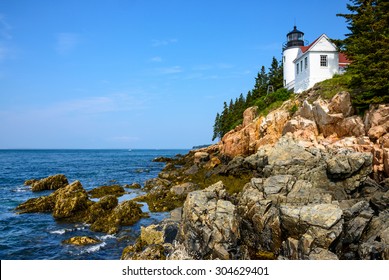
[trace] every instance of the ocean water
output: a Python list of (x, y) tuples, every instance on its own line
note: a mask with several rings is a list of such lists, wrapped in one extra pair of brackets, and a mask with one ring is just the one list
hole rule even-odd
[[(121, 231), (114, 235), (109, 235), (90, 231), (88, 224), (78, 224), (58, 222), (54, 220), (50, 213), (16, 214), (14, 210), (17, 205), (31, 198), (50, 194), (51, 191), (33, 193), (28, 186), (24, 186), (24, 181), (33, 178), (43, 178), (56, 174), (65, 174), (70, 183), (78, 179), (86, 190), (103, 185), (118, 184), (122, 185), (136, 183), (143, 185), (147, 179), (155, 178), (164, 166), (164, 163), (152, 162), (154, 158), (162, 156), (171, 158), (177, 154), (185, 154), (188, 150), (0, 150), (0, 260), (37, 260), (42, 259), (46, 260), (57, 259), (116, 260), (120, 258), (123, 248), (134, 242), (139, 234), (141, 226), (146, 226), (159, 221), (169, 215), (168, 213), (150, 213), (150, 218), (143, 219), (131, 227), (123, 227)], [(102, 243), (95, 245), (81, 247), (62, 244), (62, 241), (74, 236), (82, 236), (83, 234), (101, 239)], [(118, 202), (130, 199), (142, 194), (142, 190), (136, 190), (126, 189), (129, 193), (120, 198)], [(147, 204), (144, 204), (142, 210), (148, 212)]]

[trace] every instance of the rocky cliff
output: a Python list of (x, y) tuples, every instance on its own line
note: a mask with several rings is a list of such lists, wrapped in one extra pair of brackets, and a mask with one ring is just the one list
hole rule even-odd
[[(348, 92), (340, 92), (330, 100), (316, 99), (312, 103), (308, 101), (315, 95), (315, 91), (311, 90), (302, 98), (287, 101), (278, 109), (271, 112), (266, 116), (258, 116), (256, 107), (247, 108), (244, 114), (244, 123), (226, 134), (219, 143), (219, 149), (223, 154), (233, 157), (240, 155), (247, 156), (256, 152), (260, 147), (268, 144), (273, 145), (284, 135), (288, 134), (304, 146), (343, 148), (350, 148), (356, 151), (372, 153), (374, 158), (373, 163), (374, 176), (378, 180), (389, 177), (389, 105), (379, 105), (371, 106), (364, 116), (355, 115)], [(292, 106), (298, 106), (297, 112), (293, 113)]]
[(122, 259), (364, 259), (389, 259), (389, 143), (389, 105), (372, 106), (364, 116), (354, 115), (348, 92), (341, 92), (329, 100), (317, 98), (313, 89), (304, 96), (285, 102), (282, 107), (271, 112), (266, 116), (259, 116), (256, 107), (249, 108), (245, 111), (243, 124), (226, 134), (218, 144), (204, 149), (193, 151), (168, 163), (158, 179), (154, 179), (146, 184), (150, 191), (142, 200), (152, 200), (163, 211), (174, 209), (174, 219), (142, 229), (142, 234), (136, 244), (129, 246), (123, 253)]

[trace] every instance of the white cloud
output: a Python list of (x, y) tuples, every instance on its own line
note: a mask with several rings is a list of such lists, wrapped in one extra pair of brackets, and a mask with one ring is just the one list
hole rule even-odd
[(58, 33), (56, 36), (56, 50), (59, 54), (63, 55), (67, 54), (71, 52), (78, 46), (80, 42), (80, 38), (79, 34), (75, 33)]
[(165, 46), (176, 43), (179, 41), (176, 39), (172, 39), (162, 40), (154, 39), (151, 41), (151, 45), (154, 47), (158, 47)]

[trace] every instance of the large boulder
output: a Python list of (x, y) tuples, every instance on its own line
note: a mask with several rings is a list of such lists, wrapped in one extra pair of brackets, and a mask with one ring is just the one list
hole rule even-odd
[(55, 193), (56, 200), (54, 208), (52, 213), (54, 218), (59, 219), (75, 219), (77, 220), (82, 219), (84, 214), (87, 209), (91, 204), (91, 202), (88, 198), (88, 194), (87, 193), (79, 181), (76, 181), (64, 188), (59, 189)]
[(332, 204), (322, 204), (299, 206), (289, 205), (285, 204), (280, 206), (280, 215), (282, 228), (284, 229), (289, 236), (298, 240), (302, 238), (304, 234), (307, 234), (313, 238), (316, 247), (329, 248), (334, 241), (342, 234), (343, 224), (342, 216), (343, 212), (339, 206)]
[(284, 135), (289, 132), (293, 134), (296, 138), (302, 139), (306, 139), (311, 141), (315, 141), (319, 133), (316, 123), (312, 120), (306, 119), (300, 116), (296, 116), (285, 124), (282, 133)]
[(331, 100), (328, 106), (328, 108), (331, 113), (341, 113), (345, 118), (351, 116), (354, 112), (351, 101), (351, 97), (349, 93), (345, 91), (342, 91), (335, 95)]
[(201, 163), (208, 162), (210, 159), (209, 154), (207, 152), (203, 152), (199, 151), (194, 154), (194, 163)]
[(236, 207), (229, 201), (225, 200), (226, 194), (224, 186), (221, 181), (203, 190), (189, 193), (183, 207), (183, 216), (179, 236), (179, 241), (183, 243), (189, 254), (195, 259), (205, 259), (209, 258), (228, 259), (233, 259), (237, 244), (238, 239), (240, 235), (238, 221), (236, 213)]
[(240, 196), (238, 203), (238, 212), (241, 219), (240, 234), (241, 232), (241, 241), (244, 245), (246, 249), (246, 258), (255, 259), (259, 259), (263, 258), (265, 252), (274, 256), (279, 254), (282, 242), (281, 226), (279, 216), (279, 212), (275, 204), (270, 200), (264, 199), (263, 188), (263, 180), (258, 179), (246, 184)]
[(57, 175), (50, 176), (46, 178), (39, 180), (29, 180), (24, 183), (27, 184), (31, 184), (31, 188), (33, 192), (36, 192), (46, 190), (56, 190), (60, 188), (66, 187), (69, 184), (67, 179), (65, 175), (61, 174), (57, 174)]
[(254, 119), (258, 117), (258, 108), (257, 106), (253, 106), (246, 109), (243, 113), (243, 124), (242, 122), (243, 127), (247, 126), (248, 125), (252, 122), (254, 121)]
[(358, 250), (359, 258), (366, 260), (373, 259), (389, 259), (389, 215), (388, 211), (382, 211), (378, 216), (374, 216), (371, 220), (364, 232), (361, 238), (360, 242), (358, 246)]
[(86, 222), (92, 224), (98, 220), (99, 219), (106, 216), (111, 213), (111, 212), (118, 204), (118, 200), (116, 196), (112, 195), (109, 195), (102, 197), (99, 201), (94, 203), (89, 207), (88, 212), (86, 219)]
[(158, 178), (152, 178), (154, 179), (150, 179), (145, 182), (144, 189), (145, 191), (149, 191), (157, 187), (158, 188), (165, 188), (169, 187), (172, 183), (172, 182), (166, 179)]
[(196, 190), (198, 188), (197, 184), (191, 182), (187, 182), (185, 183), (173, 186), (170, 190), (170, 192), (177, 196), (185, 196), (189, 193)]
[(387, 104), (383, 104), (379, 105), (371, 105), (368, 112), (367, 112), (365, 116), (364, 121), (367, 131), (377, 126), (386, 126), (389, 121), (389, 105)]
[(140, 219), (145, 216), (141, 209), (141, 205), (135, 202), (131, 201), (124, 201), (118, 205), (110, 211), (106, 212), (106, 214), (96, 219), (91, 225), (91, 230), (101, 232), (105, 232), (109, 234), (117, 233), (121, 226), (129, 226), (134, 224)]
[(29, 213), (37, 213), (52, 212), (54, 208), (55, 204), (55, 197), (53, 196), (41, 196), (43, 197), (34, 198), (30, 199), (23, 203), (22, 203), (15, 208), (15, 210), (18, 214)]

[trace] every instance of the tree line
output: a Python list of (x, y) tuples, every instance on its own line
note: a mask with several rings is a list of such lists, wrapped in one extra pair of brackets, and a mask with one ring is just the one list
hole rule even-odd
[[(246, 108), (256, 105), (259, 106), (260, 110), (265, 108), (277, 99), (281, 93), (285, 99), (285, 90), (279, 90), (283, 88), (283, 69), (282, 62), (278, 61), (274, 56), (267, 72), (265, 66), (262, 66), (255, 79), (254, 88), (248, 92), (245, 97), (242, 92), (235, 100), (231, 99), (229, 103), (225, 102), (224, 101), (222, 113), (217, 113), (214, 124), (212, 141), (217, 138), (221, 139), (227, 132), (233, 129), (243, 121), (243, 113)], [(272, 90), (268, 86), (272, 86)]]
[(389, 1), (385, 0), (350, 0), (351, 4), (347, 4), (347, 9), (351, 12), (348, 14), (337, 14), (337, 16), (344, 17), (348, 25), (349, 32), (344, 40), (337, 40), (338, 45), (351, 61), (351, 63), (347, 70), (347, 75), (351, 75), (351, 81), (349, 86), (352, 90), (352, 100), (354, 105), (361, 110), (366, 109), (370, 104), (389, 103)]

